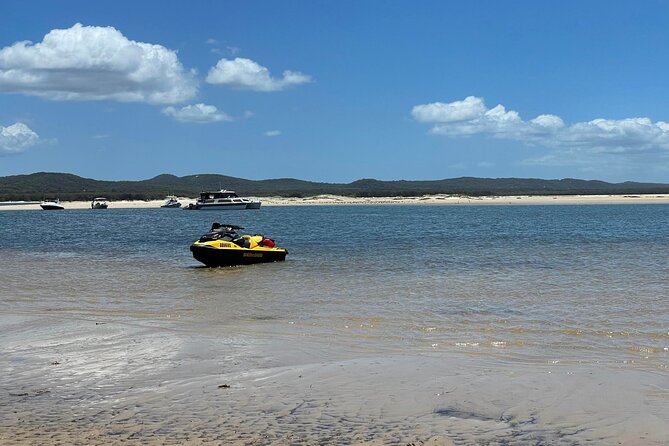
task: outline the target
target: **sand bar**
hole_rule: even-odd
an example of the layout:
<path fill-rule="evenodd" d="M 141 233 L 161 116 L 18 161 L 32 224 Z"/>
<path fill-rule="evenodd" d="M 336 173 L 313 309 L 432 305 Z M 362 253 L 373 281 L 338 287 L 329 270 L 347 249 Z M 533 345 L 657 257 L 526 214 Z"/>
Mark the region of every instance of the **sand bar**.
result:
<path fill-rule="evenodd" d="M 669 204 L 669 194 L 611 195 L 558 195 L 536 196 L 521 195 L 515 196 L 484 196 L 476 197 L 439 194 L 410 197 L 353 197 L 330 195 L 321 195 L 306 197 L 259 197 L 264 206 L 285 206 L 342 205 L 499 205 L 568 205 L 591 204 Z M 110 208 L 127 209 L 138 208 L 158 208 L 165 202 L 161 200 L 123 200 L 110 202 Z M 41 209 L 38 202 L 21 203 L 11 202 L 2 202 L 0 206 L 0 210 L 37 210 Z M 64 209 L 90 209 L 90 201 L 62 201 Z M 195 202 L 195 198 L 180 197 L 179 201 L 184 205 Z"/>

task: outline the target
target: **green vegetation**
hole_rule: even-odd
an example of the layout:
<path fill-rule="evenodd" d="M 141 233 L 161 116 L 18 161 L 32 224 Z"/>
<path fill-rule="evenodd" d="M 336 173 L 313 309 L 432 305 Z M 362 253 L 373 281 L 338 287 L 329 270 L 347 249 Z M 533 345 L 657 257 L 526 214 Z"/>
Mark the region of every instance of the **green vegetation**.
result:
<path fill-rule="evenodd" d="M 448 194 L 477 196 L 490 195 L 541 195 L 650 194 L 669 193 L 669 184 L 639 183 L 632 182 L 610 183 L 601 181 L 570 179 L 553 180 L 506 178 L 493 179 L 465 177 L 451 179 L 424 181 L 383 181 L 371 179 L 363 179 L 347 184 L 313 182 L 291 179 L 249 180 L 221 175 L 211 174 L 194 175 L 181 177 L 165 174 L 143 181 L 100 181 L 63 173 L 41 173 L 0 177 L 0 201 L 21 200 L 40 200 L 46 198 L 59 198 L 63 200 L 89 200 L 97 196 L 104 196 L 114 200 L 141 200 L 162 199 L 166 194 L 194 197 L 204 190 L 232 189 L 244 196 L 268 196 L 303 197 L 326 194 L 361 197 L 416 196 L 428 194 Z"/>

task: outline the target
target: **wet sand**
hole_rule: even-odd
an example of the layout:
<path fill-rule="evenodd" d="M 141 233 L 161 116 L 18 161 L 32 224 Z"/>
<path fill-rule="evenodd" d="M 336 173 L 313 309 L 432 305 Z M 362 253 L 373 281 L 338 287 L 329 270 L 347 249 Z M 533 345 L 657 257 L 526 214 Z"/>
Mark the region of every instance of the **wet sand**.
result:
<path fill-rule="evenodd" d="M 458 196 L 441 194 L 412 197 L 350 197 L 331 195 L 322 195 L 300 198 L 272 197 L 259 197 L 264 206 L 323 205 L 363 205 L 367 204 L 376 205 L 400 204 L 487 205 L 536 205 L 619 204 L 669 204 L 669 194 L 615 195 L 563 195 L 541 196 L 484 196 L 480 197 Z M 158 208 L 164 203 L 163 199 L 146 201 L 136 200 L 134 201 L 110 201 L 110 208 Z M 16 204 L 0 203 L 0 210 L 32 210 L 41 209 L 39 204 Z M 86 201 L 61 202 L 66 209 L 90 209 L 90 202 Z M 182 207 L 195 202 L 195 198 L 179 197 Z"/>
<path fill-rule="evenodd" d="M 666 375 L 657 372 L 584 364 L 520 364 L 456 353 L 393 354 L 323 362 L 298 362 L 289 366 L 250 368 L 216 337 L 176 332 L 171 324 L 121 323 L 97 315 L 87 320 L 77 317 L 40 315 L 1 320 L 3 333 L 11 332 L 5 354 L 22 355 L 25 362 L 21 370 L 4 370 L 6 392 L 0 405 L 0 443 L 4 445 L 68 444 L 72 445 L 177 444 L 193 445 L 390 444 L 497 444 L 496 438 L 516 444 L 591 444 L 659 445 L 668 443 Z M 31 345 L 22 345 L 20 328 L 32 326 Z M 50 337 L 35 339 L 35 329 Z M 278 342 L 266 347 L 286 349 Z M 194 359 L 204 352 L 206 360 Z"/>

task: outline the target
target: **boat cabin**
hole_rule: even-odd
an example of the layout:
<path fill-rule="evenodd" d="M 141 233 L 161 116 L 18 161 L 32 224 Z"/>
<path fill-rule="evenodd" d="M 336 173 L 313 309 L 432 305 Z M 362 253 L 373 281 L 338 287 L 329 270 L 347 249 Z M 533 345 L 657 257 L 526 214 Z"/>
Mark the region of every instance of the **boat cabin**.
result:
<path fill-rule="evenodd" d="M 199 197 L 194 204 L 192 203 L 187 206 L 186 209 L 259 209 L 261 205 L 260 201 L 256 199 L 251 199 L 238 196 L 235 191 L 222 189 L 217 191 L 211 191 L 201 192 Z"/>
<path fill-rule="evenodd" d="M 201 192 L 200 197 L 197 201 L 201 203 L 228 202 L 243 202 L 241 198 L 234 191 L 224 190 L 221 190 L 213 192 Z"/>

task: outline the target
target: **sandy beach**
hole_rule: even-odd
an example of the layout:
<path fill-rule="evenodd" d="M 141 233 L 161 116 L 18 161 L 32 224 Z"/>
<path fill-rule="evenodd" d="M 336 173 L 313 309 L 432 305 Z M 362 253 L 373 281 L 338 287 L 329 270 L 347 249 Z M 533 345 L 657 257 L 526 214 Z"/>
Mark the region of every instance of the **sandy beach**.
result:
<path fill-rule="evenodd" d="M 297 206 L 332 205 L 413 205 L 417 204 L 426 205 L 571 205 L 594 204 L 669 204 L 669 194 L 613 195 L 564 195 L 530 196 L 525 195 L 513 196 L 459 196 L 440 194 L 411 197 L 353 197 L 330 195 L 320 195 L 300 198 L 288 197 L 258 197 L 264 206 Z M 151 200 L 147 201 L 137 200 L 110 201 L 110 208 L 127 209 L 136 209 L 158 208 L 163 204 L 164 200 Z M 39 203 L 33 202 L 29 204 L 17 202 L 0 202 L 0 210 L 41 210 Z M 62 201 L 64 209 L 89 209 L 91 203 L 87 201 Z M 195 198 L 178 197 L 183 206 L 195 202 Z"/>

